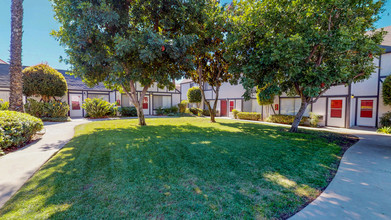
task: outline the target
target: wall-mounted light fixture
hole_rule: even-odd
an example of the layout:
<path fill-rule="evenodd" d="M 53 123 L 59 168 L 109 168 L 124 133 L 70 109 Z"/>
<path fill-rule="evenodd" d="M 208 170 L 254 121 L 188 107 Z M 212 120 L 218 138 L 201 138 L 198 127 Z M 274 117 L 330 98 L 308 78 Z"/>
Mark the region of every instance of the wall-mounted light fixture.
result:
<path fill-rule="evenodd" d="M 351 99 L 354 99 L 354 94 L 351 94 Z"/>

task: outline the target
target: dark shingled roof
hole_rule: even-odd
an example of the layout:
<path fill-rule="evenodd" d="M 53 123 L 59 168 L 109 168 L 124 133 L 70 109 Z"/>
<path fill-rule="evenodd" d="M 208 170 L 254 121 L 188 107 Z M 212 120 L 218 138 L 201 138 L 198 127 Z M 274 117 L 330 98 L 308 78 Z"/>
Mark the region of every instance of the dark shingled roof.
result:
<path fill-rule="evenodd" d="M 56 70 L 59 71 L 64 76 L 67 82 L 68 86 L 68 90 L 93 90 L 108 91 L 112 91 L 110 90 L 105 88 L 103 84 L 99 84 L 99 85 L 92 88 L 90 88 L 84 83 L 83 83 L 81 79 L 70 75 L 66 74 L 67 70 Z M 9 88 L 10 84 L 9 65 L 10 64 L 0 64 L 0 87 L 5 88 Z"/>

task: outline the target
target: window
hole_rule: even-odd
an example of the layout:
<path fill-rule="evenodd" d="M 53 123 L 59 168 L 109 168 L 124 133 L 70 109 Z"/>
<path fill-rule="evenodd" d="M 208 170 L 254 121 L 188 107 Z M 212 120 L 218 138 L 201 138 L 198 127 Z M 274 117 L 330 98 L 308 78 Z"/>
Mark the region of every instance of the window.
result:
<path fill-rule="evenodd" d="M 148 97 L 144 97 L 143 104 L 143 109 L 148 109 Z"/>
<path fill-rule="evenodd" d="M 342 100 L 331 100 L 331 108 L 330 117 L 333 118 L 342 118 Z"/>
<path fill-rule="evenodd" d="M 78 110 L 82 109 L 80 107 L 81 96 L 70 96 L 72 97 L 71 100 L 72 110 Z"/>
<path fill-rule="evenodd" d="M 229 104 L 230 111 L 231 113 L 234 108 L 234 101 L 230 101 Z"/>
<path fill-rule="evenodd" d="M 96 98 L 98 99 L 102 99 L 106 101 L 109 101 L 109 95 L 107 94 L 94 94 L 88 93 L 88 98 L 92 99 Z"/>
<path fill-rule="evenodd" d="M 372 118 L 373 116 L 373 100 L 361 100 L 361 106 L 360 117 L 365 118 Z"/>

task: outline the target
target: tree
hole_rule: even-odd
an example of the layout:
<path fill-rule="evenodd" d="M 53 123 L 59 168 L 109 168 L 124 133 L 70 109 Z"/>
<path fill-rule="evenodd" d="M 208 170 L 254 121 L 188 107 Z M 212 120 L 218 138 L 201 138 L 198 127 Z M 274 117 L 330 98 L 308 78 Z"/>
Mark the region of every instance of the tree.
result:
<path fill-rule="evenodd" d="M 22 74 L 22 46 L 23 24 L 23 0 L 12 0 L 11 7 L 11 34 L 10 57 L 10 69 L 9 67 L 10 75 L 10 99 L 9 97 L 10 110 L 18 111 L 23 112 Z"/>
<path fill-rule="evenodd" d="M 382 50 L 377 46 L 383 41 L 384 31 L 375 31 L 374 24 L 378 19 L 384 1 L 362 0 L 364 1 L 346 0 L 329 1 L 325 0 L 318 1 L 298 0 L 293 2 L 284 0 L 268 0 L 260 1 L 248 0 L 233 4 L 231 20 L 233 28 L 228 36 L 230 48 L 230 60 L 236 64 L 231 66 L 231 71 L 243 73 L 242 83 L 246 90 L 245 97 L 249 98 L 251 90 L 255 87 L 260 88 L 273 87 L 273 94 L 290 93 L 301 97 L 301 106 L 289 131 L 297 133 L 299 123 L 308 105 L 314 102 L 332 86 L 345 85 L 363 80 L 369 77 L 375 68 L 373 59 L 380 54 Z M 270 96 L 269 94 L 260 92 L 260 95 Z"/>
<path fill-rule="evenodd" d="M 181 79 L 185 72 L 193 68 L 191 64 L 192 57 L 189 53 L 189 48 L 193 43 L 195 38 L 193 34 L 194 24 L 193 20 L 199 17 L 200 12 L 198 8 L 202 1 L 190 0 L 186 1 L 168 0 L 142 0 L 130 1 L 106 0 L 98 1 L 80 0 L 76 1 L 70 0 L 52 0 L 57 19 L 62 26 L 59 31 L 52 33 L 66 49 L 68 56 L 65 61 L 72 65 L 72 74 L 81 77 L 88 85 L 93 86 L 103 81 L 107 88 L 118 89 L 127 94 L 137 110 L 140 125 L 146 125 L 142 105 L 144 97 L 149 87 L 155 83 L 161 88 L 166 86 L 173 90 L 175 80 Z M 137 84 L 141 85 L 142 91 L 137 91 Z"/>
<path fill-rule="evenodd" d="M 59 72 L 53 68 L 46 64 L 41 64 L 25 68 L 22 72 L 23 74 L 23 94 L 27 96 L 40 96 L 44 102 L 49 102 L 51 98 L 55 99 L 55 97 L 61 97 L 65 95 L 67 90 L 67 83 L 64 76 Z"/>
<path fill-rule="evenodd" d="M 384 105 L 390 105 L 391 107 L 391 75 L 386 77 L 383 83 L 382 91 L 383 95 L 383 101 Z"/>
<path fill-rule="evenodd" d="M 199 104 L 202 100 L 202 96 L 201 91 L 199 87 L 194 87 L 190 88 L 187 92 L 187 97 L 189 102 L 192 103 L 196 103 L 198 108 L 199 106 Z"/>
<path fill-rule="evenodd" d="M 271 109 L 272 109 L 274 114 L 276 114 L 273 105 L 275 98 L 276 95 L 274 90 L 279 89 L 273 86 L 266 86 L 266 87 L 259 89 L 258 87 L 257 92 L 257 101 L 259 105 L 263 106 L 270 105 Z"/>
<path fill-rule="evenodd" d="M 205 103 L 209 109 L 211 122 L 216 122 L 215 119 L 217 104 L 219 96 L 219 91 L 222 84 L 229 81 L 235 82 L 233 79 L 233 75 L 228 72 L 229 63 L 227 61 L 224 57 L 226 51 L 226 47 L 224 39 L 227 31 L 226 29 L 227 23 L 227 14 L 225 10 L 225 6 L 221 6 L 218 1 L 211 0 L 205 5 L 203 16 L 199 18 L 198 22 L 197 41 L 193 49 L 194 57 L 195 70 L 188 72 L 188 76 L 196 83 L 200 86 L 201 94 Z M 215 95 L 214 99 L 213 108 L 211 105 L 205 94 L 205 88 L 206 84 L 210 86 Z"/>

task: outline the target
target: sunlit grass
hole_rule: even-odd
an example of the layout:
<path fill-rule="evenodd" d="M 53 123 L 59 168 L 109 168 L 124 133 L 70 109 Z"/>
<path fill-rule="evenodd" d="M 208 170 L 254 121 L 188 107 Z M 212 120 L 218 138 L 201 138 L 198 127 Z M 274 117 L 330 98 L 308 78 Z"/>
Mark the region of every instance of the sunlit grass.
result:
<path fill-rule="evenodd" d="M 315 198 L 327 184 L 340 159 L 341 151 L 339 144 L 346 141 L 344 137 L 312 131 L 298 134 L 287 133 L 286 128 L 218 119 L 213 125 L 207 119 L 193 118 L 168 118 L 166 119 L 147 119 L 147 127 L 137 127 L 137 120 L 121 120 L 94 122 L 77 127 L 75 138 L 35 174 L 22 188 L 0 211 L 0 219 L 58 218 L 62 219 L 121 218 L 162 218 L 166 219 L 181 218 L 285 218 L 296 212 L 305 204 Z"/>

